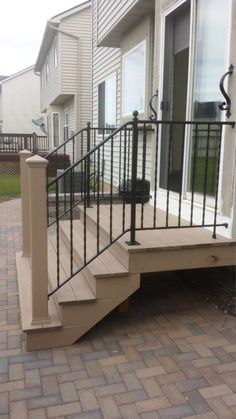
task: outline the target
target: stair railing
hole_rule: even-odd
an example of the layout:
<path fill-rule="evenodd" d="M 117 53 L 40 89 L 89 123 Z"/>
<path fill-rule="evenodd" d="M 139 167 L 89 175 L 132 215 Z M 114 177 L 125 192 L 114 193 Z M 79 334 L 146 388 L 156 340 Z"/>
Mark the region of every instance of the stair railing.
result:
<path fill-rule="evenodd" d="M 218 200 L 222 131 L 224 126 L 235 127 L 233 122 L 200 121 L 174 121 L 138 120 L 138 112 L 134 112 L 133 119 L 115 130 L 92 148 L 82 157 L 48 185 L 49 188 L 54 188 L 56 200 L 55 216 L 53 220 L 57 265 L 57 286 L 50 292 L 49 297 L 53 294 L 126 233 L 130 234 L 128 245 L 138 245 L 135 234 L 139 231 L 184 228 L 213 227 L 213 237 L 216 237 L 216 227 L 221 226 L 227 227 L 226 223 L 217 223 Z M 70 271 L 66 278 L 60 263 L 61 245 L 61 236 L 60 225 L 66 213 L 69 223 Z M 80 263 L 75 263 L 74 252 L 74 237 L 75 231 L 74 212 L 79 207 L 79 216 L 83 224 L 80 240 Z M 186 150 L 186 138 L 190 139 L 188 151 L 190 157 L 188 186 L 184 191 L 184 162 Z M 68 206 L 65 211 L 60 212 L 59 206 L 60 184 L 65 181 L 65 192 L 68 198 Z M 88 213 L 92 214 L 96 226 L 94 231 L 96 244 L 89 242 L 89 222 Z M 149 197 L 147 183 L 151 178 L 152 184 L 152 214 L 144 209 Z M 175 172 L 174 159 L 177 152 L 180 163 L 178 173 Z M 100 224 L 102 216 L 109 238 L 104 238 L 103 229 Z M 157 195 L 158 183 L 163 188 L 161 201 Z M 207 211 L 210 197 L 212 208 L 209 216 Z M 118 202 L 116 212 L 114 217 L 114 205 Z M 91 141 L 92 128 L 88 133 Z M 164 165 L 161 166 L 161 159 L 164 159 Z"/>

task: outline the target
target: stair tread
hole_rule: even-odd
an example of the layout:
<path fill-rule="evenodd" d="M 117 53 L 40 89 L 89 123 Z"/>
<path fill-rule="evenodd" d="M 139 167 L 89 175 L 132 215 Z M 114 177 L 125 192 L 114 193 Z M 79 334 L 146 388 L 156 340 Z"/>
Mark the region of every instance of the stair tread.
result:
<path fill-rule="evenodd" d="M 128 271 L 117 259 L 111 252 L 107 249 L 93 261 L 88 265 L 88 268 L 92 274 L 96 277 L 103 276 L 116 276 L 127 275 Z M 84 231 L 84 227 L 83 223 L 79 220 L 74 220 L 73 241 L 74 247 L 79 255 L 83 255 Z M 96 243 L 96 237 L 88 229 L 86 232 L 87 254 L 87 260 L 95 255 L 97 251 Z M 60 223 L 60 227 L 63 232 L 68 240 L 70 236 L 70 221 L 64 221 Z"/>
<path fill-rule="evenodd" d="M 23 331 L 35 331 L 45 329 L 51 329 L 60 328 L 62 325 L 56 305 L 54 299 L 49 299 L 49 313 L 50 321 L 49 323 L 31 324 L 32 316 L 32 306 L 31 283 L 31 271 L 29 259 L 28 257 L 22 257 L 20 252 L 16 254 L 18 282 L 21 312 L 21 317 L 22 327 Z"/>
<path fill-rule="evenodd" d="M 72 279 L 56 292 L 56 297 L 59 304 L 65 303 L 69 303 L 93 301 L 96 299 L 95 296 L 88 285 L 82 274 L 78 272 Z M 60 242 L 60 250 L 61 282 L 67 279 L 70 274 L 70 254 L 65 244 L 62 239 Z M 49 243 L 50 260 L 49 258 L 50 279 L 54 278 L 54 282 L 53 286 L 56 287 L 56 238 L 51 235 L 48 241 Z M 73 266 L 74 272 L 78 267 L 74 262 Z"/>

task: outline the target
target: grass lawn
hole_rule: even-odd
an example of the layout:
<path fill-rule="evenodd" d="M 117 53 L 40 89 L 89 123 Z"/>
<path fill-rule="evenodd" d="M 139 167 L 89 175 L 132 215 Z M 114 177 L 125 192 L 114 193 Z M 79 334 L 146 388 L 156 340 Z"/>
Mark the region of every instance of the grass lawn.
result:
<path fill-rule="evenodd" d="M 1 198 L 6 197 L 6 198 L 11 197 L 16 197 L 20 195 L 20 176 L 18 175 L 0 175 L 0 196 Z"/>

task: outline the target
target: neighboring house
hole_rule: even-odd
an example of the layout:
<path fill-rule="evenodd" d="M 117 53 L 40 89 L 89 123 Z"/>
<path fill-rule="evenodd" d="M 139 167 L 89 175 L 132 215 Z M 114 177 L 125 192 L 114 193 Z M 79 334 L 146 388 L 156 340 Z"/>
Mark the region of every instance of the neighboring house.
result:
<path fill-rule="evenodd" d="M 0 134 L 2 131 L 2 126 L 3 122 L 2 117 L 2 87 L 1 83 L 5 78 L 6 80 L 7 76 L 4 76 L 0 75 Z"/>
<path fill-rule="evenodd" d="M 137 110 L 141 119 L 148 119 L 151 113 L 149 102 L 152 95 L 158 89 L 158 99 L 155 103 L 159 120 L 190 120 L 197 121 L 208 120 L 212 122 L 221 120 L 236 121 L 236 82 L 235 75 L 231 76 L 228 85 L 228 94 L 231 99 L 231 115 L 229 119 L 219 109 L 219 105 L 224 99 L 219 87 L 220 80 L 231 64 L 235 64 L 236 56 L 235 26 L 236 20 L 236 5 L 234 1 L 210 0 L 206 2 L 201 0 L 123 0 L 118 2 L 99 0 L 93 0 L 93 124 L 101 126 L 120 125 L 132 118 L 132 111 Z M 193 137 L 190 129 L 184 134 L 176 133 L 171 148 L 171 160 L 168 168 L 169 139 L 167 130 L 163 128 L 158 151 L 159 159 L 156 174 L 157 205 L 165 210 L 167 185 L 169 181 L 169 206 L 175 214 L 180 192 L 183 209 L 183 214 L 188 211 L 189 200 L 191 200 L 191 168 L 193 156 Z M 235 129 L 226 127 L 223 131 L 218 199 L 220 220 L 229 224 L 228 230 L 222 229 L 222 234 L 236 238 L 235 147 L 236 138 Z M 147 141 L 150 147 L 147 147 L 147 160 L 149 154 L 150 162 L 147 166 L 146 178 L 151 180 L 151 188 L 153 193 L 155 173 L 154 151 L 155 145 L 154 136 L 150 136 Z M 211 138 L 209 151 L 213 168 L 207 181 L 213 185 L 216 174 L 216 165 L 217 141 Z M 194 207 L 196 213 L 201 199 L 195 196 Z M 207 214 L 211 212 L 212 200 L 207 198 Z M 109 147 L 105 153 L 105 167 L 110 158 Z M 205 152 L 198 147 L 198 158 Z M 212 185 L 209 196 L 214 196 L 215 192 Z M 185 137 L 182 143 L 181 135 Z"/>
<path fill-rule="evenodd" d="M 53 149 L 84 127 L 90 118 L 91 112 L 91 1 L 86 2 L 70 9 L 51 18 L 47 23 L 39 52 L 35 66 L 35 73 L 40 75 L 41 91 L 41 109 L 47 118 L 48 131 L 50 148 Z"/>
<path fill-rule="evenodd" d="M 0 99 L 0 116 L 2 114 L 0 125 L 2 126 L 2 132 L 9 133 L 31 134 L 34 132 L 39 135 L 45 135 L 40 126 L 34 123 L 33 120 L 37 121 L 42 115 L 40 109 L 40 82 L 38 78 L 34 73 L 34 65 L 17 73 L 5 78 L 0 81 L 0 98 L 2 95 L 2 103 Z"/>

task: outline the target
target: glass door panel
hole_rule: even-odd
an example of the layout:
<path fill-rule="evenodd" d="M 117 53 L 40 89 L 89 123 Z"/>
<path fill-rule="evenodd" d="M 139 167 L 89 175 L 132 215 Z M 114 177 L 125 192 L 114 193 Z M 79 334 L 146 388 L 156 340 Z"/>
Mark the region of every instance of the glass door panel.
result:
<path fill-rule="evenodd" d="M 185 121 L 186 117 L 187 92 L 188 80 L 189 46 L 190 17 L 190 2 L 186 3 L 167 16 L 166 20 L 165 43 L 164 72 L 162 110 L 162 119 L 166 121 Z M 160 187 L 169 190 L 180 193 L 182 188 L 183 166 L 184 138 L 184 134 L 183 125 L 173 124 L 170 128 L 169 124 L 163 124 L 162 129 L 161 144 Z"/>
<path fill-rule="evenodd" d="M 221 120 L 221 113 L 219 109 L 219 105 L 222 99 L 219 87 L 219 82 L 221 77 L 227 69 L 227 42 L 229 26 L 229 18 L 230 0 L 197 0 L 196 38 L 193 100 L 193 117 L 194 121 L 209 121 L 213 123 Z M 210 135 L 207 126 L 199 124 L 191 137 L 190 148 L 188 190 L 191 192 L 196 192 L 200 194 L 205 192 L 212 197 L 215 193 L 215 179 L 218 162 L 219 134 L 217 126 L 213 126 L 213 131 Z M 207 175 L 207 186 L 204 180 Z"/>

